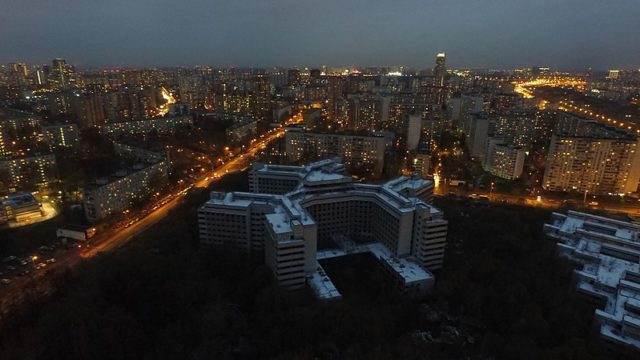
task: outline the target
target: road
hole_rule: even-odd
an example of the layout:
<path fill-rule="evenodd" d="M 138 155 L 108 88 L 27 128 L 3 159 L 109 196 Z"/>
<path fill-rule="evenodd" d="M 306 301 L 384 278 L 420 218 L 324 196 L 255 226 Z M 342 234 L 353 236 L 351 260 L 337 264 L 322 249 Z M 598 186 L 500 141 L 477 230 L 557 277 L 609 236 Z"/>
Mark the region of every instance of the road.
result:
<path fill-rule="evenodd" d="M 75 266 L 80 262 L 91 258 L 101 253 L 107 252 L 125 244 L 131 239 L 147 230 L 167 216 L 181 201 L 188 193 L 190 186 L 171 195 L 170 199 L 163 204 L 156 207 L 146 215 L 128 226 L 101 232 L 92 238 L 89 244 L 82 248 L 58 249 L 55 263 L 46 264 L 44 268 L 36 269 L 37 260 L 27 266 L 30 274 L 14 278 L 9 284 L 1 285 L 0 290 L 0 322 L 8 313 L 12 307 L 20 303 L 28 296 L 39 296 L 47 293 L 52 290 L 47 281 L 49 273 Z M 226 174 L 242 171 L 248 167 L 259 151 L 267 147 L 272 142 L 283 136 L 286 130 L 282 127 L 270 130 L 270 131 L 251 142 L 250 146 L 201 178 L 194 186 L 200 188 L 206 188 Z M 284 125 L 292 125 L 303 121 L 300 113 L 288 120 Z M 51 257 L 50 253 L 41 257 Z"/>
<path fill-rule="evenodd" d="M 481 196 L 493 203 L 504 203 L 552 209 L 559 209 L 565 205 L 565 199 L 560 195 L 549 193 L 544 193 L 538 197 L 522 195 L 505 194 L 487 190 L 469 190 L 462 187 L 449 186 L 446 184 L 442 184 L 436 189 L 435 194 L 440 196 L 455 195 L 461 197 L 467 197 L 473 199 L 479 199 Z M 624 203 L 615 203 L 599 200 L 599 205 L 589 208 L 616 213 L 623 213 L 635 218 L 640 217 L 640 202 Z M 579 208 L 587 208 L 582 199 L 576 198 L 568 199 L 572 207 Z"/>

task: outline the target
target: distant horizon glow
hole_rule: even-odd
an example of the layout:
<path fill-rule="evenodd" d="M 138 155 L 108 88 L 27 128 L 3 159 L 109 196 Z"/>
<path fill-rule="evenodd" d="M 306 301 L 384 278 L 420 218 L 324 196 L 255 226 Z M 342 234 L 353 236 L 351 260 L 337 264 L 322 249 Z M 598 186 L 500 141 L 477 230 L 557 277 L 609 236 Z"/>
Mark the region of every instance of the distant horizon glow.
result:
<path fill-rule="evenodd" d="M 5 0 L 0 15 L 0 63 L 23 62 L 31 64 L 49 64 L 54 57 L 61 57 L 82 68 L 206 66 L 252 68 L 288 67 L 339 67 L 404 66 L 416 69 L 433 68 L 437 54 L 446 52 L 448 68 L 461 69 L 510 69 L 536 66 L 562 70 L 606 69 L 639 70 L 640 48 L 637 44 L 637 36 L 640 32 L 640 8 L 634 0 L 608 2 L 597 0 L 532 1 L 524 0 L 459 0 L 455 2 L 404 0 L 393 2 L 378 0 L 325 0 L 321 4 L 307 0 L 245 0 L 241 1 L 191 0 L 187 3 L 164 0 L 112 0 L 108 2 L 93 0 L 68 0 L 65 5 L 49 0 Z"/>

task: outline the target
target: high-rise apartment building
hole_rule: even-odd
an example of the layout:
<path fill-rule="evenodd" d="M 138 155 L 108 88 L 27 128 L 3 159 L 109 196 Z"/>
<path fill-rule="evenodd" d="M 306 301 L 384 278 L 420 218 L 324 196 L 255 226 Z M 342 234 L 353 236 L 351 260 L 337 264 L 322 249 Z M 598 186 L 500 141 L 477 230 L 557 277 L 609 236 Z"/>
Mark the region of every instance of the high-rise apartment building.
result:
<path fill-rule="evenodd" d="M 622 194 L 637 191 L 640 175 L 640 152 L 638 148 L 638 137 L 634 134 L 568 113 L 560 113 L 547 155 L 543 185 L 545 189 L 553 191 L 567 191 L 588 192 L 592 194 Z"/>
<path fill-rule="evenodd" d="M 489 132 L 490 120 L 487 113 L 482 112 L 480 113 L 470 113 L 463 125 L 463 130 L 465 137 L 468 150 L 472 158 L 482 160 L 485 156 Z"/>
<path fill-rule="evenodd" d="M 484 170 L 489 172 L 494 175 L 503 179 L 514 180 L 520 177 L 523 171 L 525 156 L 525 150 L 522 148 L 507 142 L 503 139 L 495 138 L 489 138 L 487 148 L 486 154 L 483 160 L 483 166 Z"/>
<path fill-rule="evenodd" d="M 408 116 L 406 137 L 407 149 L 410 150 L 414 150 L 417 148 L 420 141 L 422 126 L 422 119 L 421 115 L 417 114 L 413 114 Z"/>
<path fill-rule="evenodd" d="M 313 160 L 334 157 L 340 157 L 343 163 L 352 169 L 362 170 L 373 175 L 379 175 L 383 172 L 385 152 L 388 146 L 390 146 L 393 139 L 390 133 L 383 132 L 371 133 L 367 135 L 361 135 L 346 133 L 320 133 L 308 132 L 296 127 L 288 127 L 285 137 L 285 151 L 290 161 Z"/>
<path fill-rule="evenodd" d="M 0 192 L 32 191 L 48 189 L 59 180 L 56 159 L 52 153 L 45 155 L 35 155 L 17 156 L 0 159 Z"/>
<path fill-rule="evenodd" d="M 436 59 L 436 64 L 434 70 L 434 82 L 436 93 L 436 99 L 438 104 L 443 105 L 446 101 L 448 97 L 446 83 L 446 57 L 445 53 L 438 53 Z"/>
<path fill-rule="evenodd" d="M 78 77 L 76 73 L 74 65 L 67 64 L 65 60 L 61 58 L 57 58 L 52 61 L 52 67 L 49 74 L 48 79 L 49 83 L 54 86 L 60 88 L 64 88 L 76 85 L 78 81 Z"/>

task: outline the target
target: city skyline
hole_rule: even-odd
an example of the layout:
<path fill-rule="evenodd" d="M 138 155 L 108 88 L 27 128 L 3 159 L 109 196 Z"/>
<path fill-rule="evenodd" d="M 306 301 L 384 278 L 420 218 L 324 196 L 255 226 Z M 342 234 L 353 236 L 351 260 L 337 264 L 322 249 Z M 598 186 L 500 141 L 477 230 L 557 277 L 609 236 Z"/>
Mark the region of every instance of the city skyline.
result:
<path fill-rule="evenodd" d="M 201 65 L 246 67 L 297 66 L 378 66 L 401 65 L 419 68 L 432 66 L 433 53 L 447 52 L 447 65 L 452 68 L 511 68 L 531 66 L 548 66 L 560 69 L 637 69 L 640 50 L 634 44 L 633 34 L 640 33 L 640 23 L 634 20 L 637 10 L 632 1 L 621 1 L 616 3 L 567 1 L 559 4 L 549 1 L 538 2 L 534 5 L 524 1 L 509 2 L 493 1 L 487 3 L 468 0 L 451 4 L 410 1 L 371 4 L 352 0 L 346 2 L 328 1 L 319 6 L 285 0 L 266 2 L 247 1 L 240 3 L 208 2 L 192 1 L 189 5 L 141 0 L 135 2 L 79 3 L 64 8 L 39 0 L 19 2 L 10 0 L 6 11 L 0 14 L 0 40 L 4 45 L 0 62 L 24 61 L 30 63 L 44 63 L 55 57 L 63 57 L 83 68 L 106 66 L 184 66 Z"/>

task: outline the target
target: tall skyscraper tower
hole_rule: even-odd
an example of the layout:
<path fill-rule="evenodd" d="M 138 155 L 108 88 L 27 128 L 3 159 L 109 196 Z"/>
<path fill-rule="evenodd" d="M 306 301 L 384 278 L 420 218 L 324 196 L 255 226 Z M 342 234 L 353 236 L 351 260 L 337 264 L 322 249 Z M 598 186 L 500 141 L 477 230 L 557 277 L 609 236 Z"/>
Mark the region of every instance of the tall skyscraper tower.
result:
<path fill-rule="evenodd" d="M 435 83 L 438 86 L 444 86 L 445 82 L 446 68 L 446 57 L 445 53 L 438 53 L 436 59 L 436 64 L 434 69 Z"/>
<path fill-rule="evenodd" d="M 438 53 L 436 59 L 436 64 L 433 72 L 434 74 L 434 85 L 439 88 L 437 91 L 437 98 L 438 104 L 442 105 L 446 103 L 447 96 L 447 92 L 445 87 L 446 63 L 446 57 L 445 53 Z"/>

